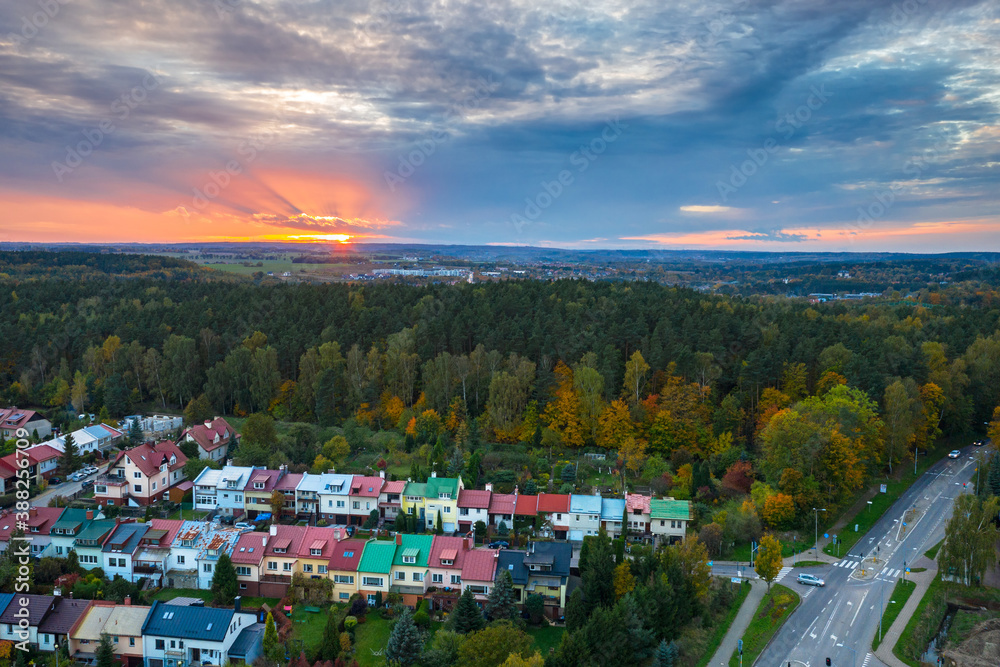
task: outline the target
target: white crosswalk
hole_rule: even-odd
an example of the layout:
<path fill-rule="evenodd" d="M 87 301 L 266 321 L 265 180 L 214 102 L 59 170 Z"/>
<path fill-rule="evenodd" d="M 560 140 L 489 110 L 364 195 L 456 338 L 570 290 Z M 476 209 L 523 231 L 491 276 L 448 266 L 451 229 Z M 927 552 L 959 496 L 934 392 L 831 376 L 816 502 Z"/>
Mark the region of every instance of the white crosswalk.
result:
<path fill-rule="evenodd" d="M 873 656 L 873 654 L 871 653 L 867 653 L 861 667 L 867 667 Z"/>
<path fill-rule="evenodd" d="M 859 561 L 851 560 L 842 560 L 832 564 L 836 567 L 840 567 L 847 568 L 853 570 L 859 565 Z"/>
<path fill-rule="evenodd" d="M 783 578 L 791 572 L 793 568 L 791 567 L 782 567 L 774 581 L 774 583 L 780 582 Z"/>

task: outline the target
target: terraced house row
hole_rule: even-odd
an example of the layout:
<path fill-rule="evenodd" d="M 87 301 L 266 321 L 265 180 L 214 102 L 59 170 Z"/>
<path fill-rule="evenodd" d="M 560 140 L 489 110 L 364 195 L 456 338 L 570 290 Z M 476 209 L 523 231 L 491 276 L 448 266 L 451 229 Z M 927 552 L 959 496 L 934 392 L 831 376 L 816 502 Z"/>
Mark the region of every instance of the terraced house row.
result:
<path fill-rule="evenodd" d="M 624 520 L 626 533 L 647 536 L 669 543 L 683 540 L 689 518 L 689 502 L 671 499 L 655 499 L 639 494 L 628 494 L 623 498 L 604 498 L 599 495 L 573 494 L 520 494 L 516 486 L 512 494 L 495 493 L 490 483 L 482 490 L 465 488 L 462 479 L 431 476 L 426 482 L 388 481 L 384 477 L 329 473 L 289 473 L 284 466 L 276 470 L 235 466 L 230 463 L 220 470 L 204 469 L 194 481 L 194 509 L 235 517 L 257 518 L 273 511 L 272 498 L 276 491 L 283 495 L 282 515 L 315 524 L 362 525 L 375 511 L 382 520 L 393 521 L 400 512 L 414 516 L 420 526 L 434 531 L 439 520 L 444 533 L 468 533 L 478 521 L 495 528 L 503 524 L 510 530 L 516 523 L 537 525 L 541 536 L 580 542 L 586 535 L 596 535 L 601 526 L 614 537 L 622 533 Z"/>
<path fill-rule="evenodd" d="M 93 663 L 102 634 L 107 634 L 113 643 L 116 660 L 124 667 L 180 667 L 190 665 L 217 667 L 227 664 L 251 664 L 261 655 L 264 626 L 259 613 L 243 611 L 238 596 L 233 609 L 206 608 L 201 600 L 178 598 L 166 603 L 157 601 L 151 606 L 133 605 L 127 597 L 122 605 L 111 601 L 70 599 L 60 595 L 0 594 L 0 639 L 23 642 L 21 631 L 26 630 L 28 644 L 35 650 L 51 652 L 66 646 L 72 661 Z M 27 627 L 22 629 L 22 620 L 27 621 Z"/>

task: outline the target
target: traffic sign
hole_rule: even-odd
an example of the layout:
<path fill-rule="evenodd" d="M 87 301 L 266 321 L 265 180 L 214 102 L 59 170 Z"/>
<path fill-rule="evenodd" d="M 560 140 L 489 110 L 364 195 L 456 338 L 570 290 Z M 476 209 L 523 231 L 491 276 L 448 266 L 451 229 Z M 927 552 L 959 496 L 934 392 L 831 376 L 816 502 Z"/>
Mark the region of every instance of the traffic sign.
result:
<path fill-rule="evenodd" d="M 742 582 L 741 578 L 737 577 L 732 577 L 731 580 L 732 583 L 742 583 Z"/>
<path fill-rule="evenodd" d="M 829 539 L 829 535 L 828 533 L 824 533 L 824 539 Z"/>
<path fill-rule="evenodd" d="M 743 643 L 742 639 L 739 639 L 738 642 L 738 648 L 741 655 L 743 651 Z"/>
<path fill-rule="evenodd" d="M 887 484 L 881 484 L 880 487 L 880 492 L 883 493 L 887 493 Z"/>

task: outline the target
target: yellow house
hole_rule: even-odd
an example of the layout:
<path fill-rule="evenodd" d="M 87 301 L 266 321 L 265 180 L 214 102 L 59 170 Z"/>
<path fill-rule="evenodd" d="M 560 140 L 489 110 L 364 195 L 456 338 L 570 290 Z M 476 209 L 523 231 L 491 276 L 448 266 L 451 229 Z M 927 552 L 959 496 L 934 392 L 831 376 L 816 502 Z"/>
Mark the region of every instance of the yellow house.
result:
<path fill-rule="evenodd" d="M 458 496 L 464 485 L 461 478 L 440 478 L 434 472 L 426 483 L 409 482 L 405 487 L 401 499 L 401 510 L 410 515 L 416 516 L 420 525 L 430 530 L 436 529 L 437 516 L 441 516 L 443 532 L 447 534 L 455 532 L 458 528 Z"/>
<path fill-rule="evenodd" d="M 347 535 L 341 528 L 317 527 L 307 527 L 300 543 L 295 571 L 301 573 L 305 578 L 322 579 L 328 578 L 328 569 L 330 560 L 333 555 L 335 544 Z"/>
<path fill-rule="evenodd" d="M 272 512 L 271 501 L 271 496 L 280 479 L 285 475 L 286 470 L 283 465 L 279 470 L 256 469 L 251 474 L 243 493 L 244 499 L 244 508 L 249 518 L 254 518 L 261 513 L 268 513 Z"/>

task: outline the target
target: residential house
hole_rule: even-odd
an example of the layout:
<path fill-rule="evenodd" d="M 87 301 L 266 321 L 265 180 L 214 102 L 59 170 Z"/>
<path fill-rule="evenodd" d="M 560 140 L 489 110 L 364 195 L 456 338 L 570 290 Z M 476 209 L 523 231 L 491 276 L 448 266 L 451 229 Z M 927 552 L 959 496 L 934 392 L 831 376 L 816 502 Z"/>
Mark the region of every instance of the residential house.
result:
<path fill-rule="evenodd" d="M 120 523 L 106 540 L 102 548 L 103 556 L 103 568 L 108 579 L 113 579 L 115 575 L 119 575 L 131 582 L 137 581 L 133 569 L 133 557 L 138 550 L 141 539 L 149 528 L 146 523 Z"/>
<path fill-rule="evenodd" d="M 657 544 L 662 543 L 673 544 L 684 541 L 688 522 L 690 518 L 690 503 L 686 500 L 676 500 L 672 498 L 652 499 L 650 503 L 651 531 Z"/>
<path fill-rule="evenodd" d="M 146 667 L 186 667 L 190 665 L 200 665 L 204 667 L 220 667 L 230 661 L 229 650 L 246 627 L 256 625 L 256 614 L 241 611 L 240 596 L 235 599 L 235 609 L 213 608 L 202 606 L 185 606 L 155 601 L 141 629 L 143 641 L 143 653 Z"/>
<path fill-rule="evenodd" d="M 385 480 L 380 476 L 364 476 L 356 475 L 352 478 L 349 494 L 349 523 L 355 525 L 363 525 L 370 516 L 373 510 L 378 510 L 379 497 Z"/>
<path fill-rule="evenodd" d="M 358 539 L 347 539 L 335 543 L 328 567 L 328 575 L 333 582 L 333 600 L 339 602 L 345 602 L 359 589 L 358 571 L 366 541 Z"/>
<path fill-rule="evenodd" d="M 491 490 L 476 490 L 462 488 L 459 493 L 457 505 L 458 511 L 458 532 L 465 533 L 473 530 L 475 523 L 481 521 L 485 525 L 489 525 L 489 509 L 491 497 Z"/>
<path fill-rule="evenodd" d="M 170 555 L 165 566 L 166 581 L 169 588 L 198 588 L 198 565 L 197 560 L 201 544 L 203 533 L 209 529 L 209 524 L 203 521 L 195 521 L 187 520 L 182 523 L 171 544 Z"/>
<path fill-rule="evenodd" d="M 340 528 L 314 527 L 307 527 L 299 546 L 297 554 L 296 572 L 301 573 L 305 578 L 321 579 L 328 579 L 329 562 L 335 551 L 335 546 L 339 540 L 347 537 L 345 530 Z"/>
<path fill-rule="evenodd" d="M 167 441 L 154 444 L 143 444 L 118 453 L 109 467 L 106 475 L 99 476 L 95 482 L 95 500 L 102 504 L 113 505 L 148 505 L 161 499 L 169 488 L 185 479 L 184 465 L 188 459 L 173 442 Z"/>
<path fill-rule="evenodd" d="M 198 572 L 198 588 L 202 590 L 210 590 L 215 568 L 219 558 L 224 553 L 229 555 L 243 531 L 237 528 L 223 527 L 213 522 L 202 534 L 196 559 Z"/>
<path fill-rule="evenodd" d="M 0 426 L 4 439 L 9 440 L 19 438 L 18 430 L 23 429 L 26 437 L 42 440 L 52 436 L 52 426 L 50 422 L 37 412 L 30 410 L 23 410 L 13 406 L 6 408 L 0 409 Z"/>
<path fill-rule="evenodd" d="M 64 558 L 68 556 L 69 552 L 74 550 L 76 537 L 96 518 L 103 519 L 103 515 L 99 511 L 95 514 L 94 510 L 71 508 L 65 508 L 58 520 L 53 523 L 50 530 L 50 555 L 57 557 Z"/>
<path fill-rule="evenodd" d="M 284 465 L 277 470 L 255 469 L 251 475 L 244 492 L 245 509 L 249 518 L 253 519 L 262 514 L 268 514 L 272 513 L 271 497 L 277 483 L 286 474 L 287 469 Z"/>
<path fill-rule="evenodd" d="M 556 539 L 566 539 L 568 534 L 570 510 L 570 496 L 566 494 L 553 494 L 541 493 L 538 497 L 538 514 L 543 517 L 543 524 L 547 524 Z"/>
<path fill-rule="evenodd" d="M 245 512 L 245 489 L 256 468 L 227 464 L 223 468 L 217 487 L 216 496 L 218 513 L 226 516 L 241 517 Z"/>
<path fill-rule="evenodd" d="M 535 526 L 538 515 L 538 495 L 524 495 L 515 493 L 515 515 L 514 519 L 519 529 L 530 526 Z"/>
<path fill-rule="evenodd" d="M 74 539 L 73 548 L 77 555 L 78 561 L 81 567 L 88 570 L 102 568 L 104 563 L 103 548 L 104 543 L 115 529 L 119 523 L 131 522 L 131 518 L 127 520 L 113 519 L 105 519 L 95 518 L 81 528 Z"/>
<path fill-rule="evenodd" d="M 488 510 L 489 522 L 499 529 L 501 523 L 504 524 L 508 531 L 513 530 L 514 526 L 514 522 L 515 502 L 517 497 L 513 494 L 505 494 L 491 493 L 490 504 Z"/>
<path fill-rule="evenodd" d="M 569 508 L 568 537 L 570 541 L 582 542 L 585 536 L 598 534 L 600 527 L 602 503 L 601 495 L 587 495 L 571 494 Z"/>
<path fill-rule="evenodd" d="M 296 499 L 295 492 L 298 485 L 303 478 L 303 474 L 297 473 L 286 473 L 275 485 L 274 490 L 284 495 L 284 502 L 282 510 L 282 516 L 287 517 L 294 517 L 296 512 Z"/>
<path fill-rule="evenodd" d="M 626 493 L 626 506 L 628 514 L 628 532 L 637 534 L 644 535 L 650 532 L 651 512 L 650 497 L 644 495 L 632 493 Z"/>
<path fill-rule="evenodd" d="M 216 510 L 218 506 L 218 501 L 217 492 L 220 480 L 222 476 L 222 470 L 205 467 L 198 475 L 193 482 L 193 497 L 195 510 L 212 512 Z"/>
<path fill-rule="evenodd" d="M 220 416 L 215 418 L 193 426 L 184 431 L 181 435 L 181 441 L 197 443 L 199 458 L 225 462 L 230 451 L 240 440 L 240 435 Z"/>
<path fill-rule="evenodd" d="M 457 531 L 458 511 L 458 499 L 460 491 L 465 487 L 461 478 L 447 478 L 437 477 L 436 473 L 432 473 L 426 484 L 424 502 L 426 525 L 432 529 L 436 526 L 437 518 L 440 514 L 444 534 L 449 534 Z"/>
<path fill-rule="evenodd" d="M 306 527 L 302 526 L 270 525 L 269 538 L 261 566 L 259 581 L 260 595 L 266 597 L 283 597 L 291 583 L 299 551 L 306 532 Z"/>
<path fill-rule="evenodd" d="M 23 641 L 21 631 L 26 629 L 28 633 L 27 642 L 33 648 L 40 651 L 53 652 L 57 643 L 63 645 L 71 627 L 92 602 L 88 600 L 74 600 L 58 596 L 17 593 L 0 615 L 0 640 L 7 640 L 17 643 Z"/>
<path fill-rule="evenodd" d="M 349 524 L 348 496 L 350 491 L 353 476 L 334 473 L 325 473 L 321 475 L 322 481 L 322 487 L 318 494 L 319 498 L 320 516 L 329 523 L 342 524 Z"/>
<path fill-rule="evenodd" d="M 392 563 L 392 578 L 390 590 L 402 595 L 404 605 L 416 608 L 423 599 L 429 585 L 429 573 L 428 564 L 434 536 L 430 535 L 397 534 L 395 540 L 397 546 Z"/>
<path fill-rule="evenodd" d="M 304 519 L 315 525 L 320 517 L 320 493 L 324 488 L 326 481 L 323 474 L 311 474 L 305 472 L 295 489 L 294 512 L 299 519 Z"/>
<path fill-rule="evenodd" d="M 527 551 L 503 550 L 499 553 L 496 575 L 505 570 L 510 573 L 514 582 L 519 602 L 524 603 L 528 595 L 535 594 L 541 595 L 545 604 L 546 613 L 552 618 L 557 618 L 564 614 L 569 580 L 572 545 L 567 542 L 529 542 Z"/>
<path fill-rule="evenodd" d="M 7 457 L 0 458 L 0 493 L 5 494 L 14 492 L 16 489 L 16 480 L 17 470 L 7 458 Z"/>
<path fill-rule="evenodd" d="M 622 534 L 622 523 L 626 510 L 626 500 L 622 498 L 601 498 L 601 525 L 612 538 L 617 537 Z"/>
<path fill-rule="evenodd" d="M 497 556 L 497 564 L 494 575 L 495 577 L 499 577 L 502 572 L 506 572 L 512 577 L 514 599 L 516 603 L 523 604 L 525 600 L 524 590 L 528 583 L 528 574 L 529 570 L 524 565 L 523 561 L 525 552 L 518 550 L 500 550 Z"/>
<path fill-rule="evenodd" d="M 381 517 L 387 521 L 394 521 L 396 517 L 401 511 L 401 498 L 407 482 L 401 480 L 385 482 L 379 495 L 379 501 L 378 506 L 380 511 Z"/>
<path fill-rule="evenodd" d="M 498 556 L 498 550 L 486 549 L 474 549 L 467 553 L 462 567 L 461 582 L 462 592 L 469 590 L 473 593 L 477 602 L 482 606 L 486 601 L 490 592 L 493 588 Z"/>
<path fill-rule="evenodd" d="M 431 600 L 432 608 L 450 611 L 456 603 L 461 593 L 462 577 L 462 569 L 465 559 L 471 548 L 470 539 L 466 537 L 444 536 L 434 536 L 428 560 L 428 568 L 430 577 L 429 588 L 435 588 L 433 594 L 428 596 Z"/>
<path fill-rule="evenodd" d="M 43 444 L 19 450 L 0 459 L 5 469 L 4 476 L 4 492 L 11 493 L 14 489 L 13 479 L 17 472 L 26 467 L 28 483 L 33 486 L 53 476 L 58 468 L 61 452 L 47 444 Z M 20 459 L 27 459 L 27 466 L 21 466 Z"/>
<path fill-rule="evenodd" d="M 92 600 L 75 599 L 59 596 L 54 596 L 54 608 L 46 615 L 38 626 L 39 648 L 46 651 L 55 651 L 57 647 L 69 646 L 71 629 L 93 604 Z"/>
<path fill-rule="evenodd" d="M 178 416 L 160 415 L 155 415 L 144 417 L 141 415 L 131 415 L 123 418 L 121 422 L 122 427 L 126 432 L 130 430 L 133 421 L 138 423 L 144 437 L 155 440 L 167 438 L 183 426 L 183 417 Z"/>
<path fill-rule="evenodd" d="M 234 546 L 231 557 L 236 573 L 240 595 L 256 597 L 260 595 L 260 569 L 269 537 L 269 533 L 263 532 L 243 532 Z"/>
<path fill-rule="evenodd" d="M 262 642 L 266 627 L 264 623 L 258 623 L 245 627 L 230 647 L 228 656 L 230 665 L 253 665 L 263 652 Z"/>
<path fill-rule="evenodd" d="M 28 510 L 28 518 L 23 527 L 25 537 L 30 538 L 30 553 L 39 558 L 51 554 L 51 529 L 58 521 L 64 510 L 63 508 L 31 507 Z M 0 511 L 0 552 L 6 551 L 9 547 L 12 534 L 16 528 L 18 523 L 16 513 L 13 509 Z"/>
<path fill-rule="evenodd" d="M 142 536 L 139 543 L 139 551 L 133 555 L 133 572 L 137 578 L 144 577 L 151 578 L 154 586 L 162 586 L 164 576 L 169 566 L 172 545 L 184 523 L 182 520 L 153 519 L 147 524 L 149 528 Z"/>
<path fill-rule="evenodd" d="M 79 454 L 104 452 L 118 445 L 124 438 L 124 432 L 107 424 L 97 423 L 72 432 L 73 440 Z M 65 434 L 45 443 L 50 445 L 61 453 L 65 452 Z"/>
<path fill-rule="evenodd" d="M 143 661 L 142 648 L 142 627 L 152 607 L 139 605 L 132 606 L 130 599 L 126 598 L 123 605 L 111 601 L 95 600 L 77 620 L 69 631 L 69 657 L 78 662 L 93 662 L 96 658 L 96 650 L 103 633 L 110 637 L 114 647 L 115 660 L 124 667 L 141 667 Z"/>
<path fill-rule="evenodd" d="M 391 572 L 397 546 L 401 543 L 402 534 L 397 534 L 395 542 L 369 540 L 365 544 L 357 572 L 357 592 L 366 598 L 370 606 L 374 605 L 377 593 L 382 593 L 383 600 L 389 591 Z"/>

